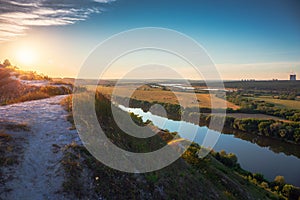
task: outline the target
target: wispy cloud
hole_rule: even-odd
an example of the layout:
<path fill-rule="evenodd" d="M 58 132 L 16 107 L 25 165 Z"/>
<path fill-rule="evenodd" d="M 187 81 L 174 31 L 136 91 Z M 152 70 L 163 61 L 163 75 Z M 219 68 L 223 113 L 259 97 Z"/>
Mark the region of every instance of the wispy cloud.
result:
<path fill-rule="evenodd" d="M 26 30 L 33 26 L 53 26 L 73 24 L 79 21 L 86 20 L 90 14 L 95 13 L 101 13 L 101 5 L 114 1 L 115 0 L 0 0 L 0 42 L 6 41 L 17 37 L 26 34 Z"/>

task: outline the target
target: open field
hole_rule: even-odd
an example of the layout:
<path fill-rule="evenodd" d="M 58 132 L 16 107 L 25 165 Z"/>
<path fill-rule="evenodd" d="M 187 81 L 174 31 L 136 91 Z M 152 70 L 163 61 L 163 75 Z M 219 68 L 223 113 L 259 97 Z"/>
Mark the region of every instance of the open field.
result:
<path fill-rule="evenodd" d="M 200 108 L 211 108 L 211 98 L 216 102 L 215 108 L 226 108 L 226 106 L 235 110 L 240 107 L 230 102 L 224 102 L 226 101 L 213 95 L 212 97 L 208 94 L 196 94 L 197 100 L 194 97 L 195 94 L 187 92 L 175 92 L 159 89 L 161 88 L 151 88 L 147 86 L 143 86 L 134 91 L 131 97 L 138 100 L 142 100 L 152 102 L 156 101 L 159 102 L 163 102 L 172 104 L 176 104 L 180 103 L 183 107 L 193 107 L 200 106 Z M 125 97 L 129 97 L 128 92 L 129 90 L 134 88 L 134 86 L 127 85 L 129 86 L 122 86 L 118 87 L 118 90 L 113 93 L 117 96 Z M 103 86 L 98 86 L 98 91 L 105 95 L 111 95 L 113 91 L 114 87 L 108 86 L 109 87 Z"/>
<path fill-rule="evenodd" d="M 263 114 L 255 114 L 239 113 L 227 113 L 226 116 L 228 117 L 232 117 L 238 119 L 253 119 L 270 120 L 281 121 L 285 122 L 289 122 L 291 121 L 287 120 L 277 117 Z"/>
<path fill-rule="evenodd" d="M 262 100 L 269 103 L 272 103 L 279 107 L 284 108 L 292 109 L 296 109 L 300 110 L 300 101 L 296 100 L 288 100 L 274 99 L 271 97 L 266 97 L 268 96 L 264 97 L 254 98 L 257 100 Z"/>
<path fill-rule="evenodd" d="M 280 81 L 225 81 L 224 84 L 225 88 L 229 89 L 231 88 L 247 90 L 264 91 L 268 91 L 279 92 L 277 91 L 294 92 L 299 93 L 300 91 L 300 81 L 298 81 L 278 80 Z M 205 82 L 194 82 L 196 83 L 192 83 L 192 86 L 206 87 L 206 86 Z M 219 83 L 211 83 L 210 86 L 219 85 Z"/>

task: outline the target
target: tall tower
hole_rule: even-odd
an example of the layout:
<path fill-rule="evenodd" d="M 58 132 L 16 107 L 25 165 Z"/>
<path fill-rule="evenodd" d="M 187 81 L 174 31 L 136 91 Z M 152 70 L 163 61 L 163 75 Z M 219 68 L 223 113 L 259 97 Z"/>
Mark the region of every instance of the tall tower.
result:
<path fill-rule="evenodd" d="M 290 81 L 295 81 L 296 79 L 296 74 L 295 73 L 291 73 L 290 76 Z"/>

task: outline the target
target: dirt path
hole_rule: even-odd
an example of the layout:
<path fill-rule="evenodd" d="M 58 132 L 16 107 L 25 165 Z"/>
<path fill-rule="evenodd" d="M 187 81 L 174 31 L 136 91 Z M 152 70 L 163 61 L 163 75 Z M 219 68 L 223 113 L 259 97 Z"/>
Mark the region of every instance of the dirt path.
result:
<path fill-rule="evenodd" d="M 27 123 L 30 128 L 30 134 L 27 133 L 26 139 L 29 143 L 24 143 L 24 157 L 14 170 L 9 170 L 7 175 L 12 177 L 9 181 L 4 184 L 9 188 L 12 190 L 0 196 L 4 199 L 62 199 L 63 195 L 62 194 L 63 172 L 60 162 L 63 155 L 61 148 L 75 140 L 78 142 L 79 140 L 76 130 L 69 130 L 70 124 L 66 119 L 67 112 L 62 107 L 59 103 L 66 96 L 58 96 L 47 99 L 39 100 L 4 106 L 0 106 L 0 120 L 10 120 L 22 123 Z"/>

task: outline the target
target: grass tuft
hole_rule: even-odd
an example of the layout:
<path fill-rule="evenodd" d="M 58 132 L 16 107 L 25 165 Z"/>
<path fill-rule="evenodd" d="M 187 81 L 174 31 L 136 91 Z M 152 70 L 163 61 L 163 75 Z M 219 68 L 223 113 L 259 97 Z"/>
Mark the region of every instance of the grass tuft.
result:
<path fill-rule="evenodd" d="M 4 129 L 14 131 L 30 131 L 30 127 L 25 123 L 20 123 L 12 121 L 0 121 L 0 124 Z"/>

